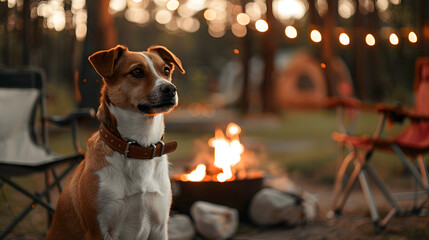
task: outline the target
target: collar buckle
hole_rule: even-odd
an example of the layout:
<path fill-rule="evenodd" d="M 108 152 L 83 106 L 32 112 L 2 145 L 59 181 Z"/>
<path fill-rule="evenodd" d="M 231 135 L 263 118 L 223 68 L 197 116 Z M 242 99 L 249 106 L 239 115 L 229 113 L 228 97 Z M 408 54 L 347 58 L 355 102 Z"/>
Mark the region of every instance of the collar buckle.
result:
<path fill-rule="evenodd" d="M 163 141 L 160 140 L 155 144 L 151 144 L 151 147 L 153 147 L 151 158 L 153 159 L 155 157 L 157 148 L 156 144 L 158 144 L 158 143 L 161 144 L 161 150 L 159 156 L 162 156 L 164 154 L 165 144 Z"/>
<path fill-rule="evenodd" d="M 124 152 L 124 158 L 126 159 L 128 158 L 128 154 L 130 151 L 130 146 L 131 144 L 135 144 L 138 142 L 131 140 L 126 140 L 125 138 L 125 140 L 127 143 L 126 148 Z"/>

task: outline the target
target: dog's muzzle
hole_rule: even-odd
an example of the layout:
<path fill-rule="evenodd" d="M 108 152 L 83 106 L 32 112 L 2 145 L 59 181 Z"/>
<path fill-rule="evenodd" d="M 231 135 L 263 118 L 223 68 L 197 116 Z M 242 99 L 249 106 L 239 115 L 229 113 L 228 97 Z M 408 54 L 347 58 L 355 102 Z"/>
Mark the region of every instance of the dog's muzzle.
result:
<path fill-rule="evenodd" d="M 156 91 L 148 98 L 152 100 L 150 100 L 150 104 L 141 104 L 137 105 L 137 108 L 142 112 L 150 114 L 163 112 L 168 111 L 175 107 L 177 104 L 177 92 L 176 88 L 173 84 L 167 83 L 169 84 L 164 84 L 160 85 Z"/>

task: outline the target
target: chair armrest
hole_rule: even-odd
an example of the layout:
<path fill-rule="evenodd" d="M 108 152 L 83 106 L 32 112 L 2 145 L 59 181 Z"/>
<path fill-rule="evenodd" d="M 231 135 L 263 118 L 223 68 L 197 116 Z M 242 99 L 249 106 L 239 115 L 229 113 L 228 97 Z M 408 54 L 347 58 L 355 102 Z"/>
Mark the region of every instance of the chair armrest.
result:
<path fill-rule="evenodd" d="M 79 120 L 83 120 L 90 119 L 95 117 L 95 113 L 94 109 L 90 108 L 79 108 L 81 109 L 76 109 L 70 112 L 68 115 L 64 116 L 50 116 L 46 117 L 46 120 L 56 125 L 60 126 L 64 126 L 72 124 L 74 121 Z"/>
<path fill-rule="evenodd" d="M 356 109 L 368 111 L 372 111 L 372 112 L 376 111 L 376 108 L 372 105 L 364 103 L 361 101 L 355 98 L 349 97 L 331 97 L 325 102 L 325 106 L 329 108 L 340 107 Z"/>
<path fill-rule="evenodd" d="M 413 110 L 408 109 L 398 106 L 391 105 L 385 104 L 377 104 L 376 107 L 377 111 L 382 113 L 386 115 L 390 120 L 397 122 L 402 122 L 407 116 L 411 120 L 416 122 L 421 121 L 429 121 L 429 115 L 426 115 Z"/>

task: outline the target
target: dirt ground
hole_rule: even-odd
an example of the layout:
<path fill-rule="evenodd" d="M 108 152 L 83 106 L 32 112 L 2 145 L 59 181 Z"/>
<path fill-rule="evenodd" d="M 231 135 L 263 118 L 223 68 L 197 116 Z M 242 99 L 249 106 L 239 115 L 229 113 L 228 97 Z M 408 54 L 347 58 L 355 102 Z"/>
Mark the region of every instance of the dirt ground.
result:
<path fill-rule="evenodd" d="M 363 194 L 357 186 L 350 196 L 343 213 L 341 217 L 328 218 L 327 215 L 331 208 L 331 203 L 332 191 L 330 187 L 316 186 L 313 184 L 301 188 L 311 193 L 316 194 L 318 201 L 318 216 L 313 222 L 295 226 L 290 226 L 284 225 L 273 227 L 258 227 L 254 225 L 246 223 L 241 224 L 239 230 L 232 239 L 237 240 L 281 240 L 285 239 L 298 240 L 329 240 L 333 239 L 346 240 L 370 240 L 374 239 L 387 240 L 400 240 L 413 239 L 425 240 L 429 239 L 429 216 L 408 216 L 394 217 L 389 223 L 384 231 L 378 231 L 372 222 Z M 19 227 L 5 238 L 7 240 L 34 240 L 43 239 L 43 235 L 46 224 L 44 219 L 46 215 L 41 210 L 38 214 L 34 214 L 30 216 L 29 222 L 23 224 L 32 225 L 33 229 L 29 231 L 29 228 L 23 227 Z M 378 207 L 381 209 L 382 214 L 388 211 L 388 204 L 382 200 L 381 194 L 376 192 L 375 197 L 379 203 Z M 0 216 L 0 221 L 4 224 L 5 218 L 11 218 L 3 213 Z M 199 236 L 195 236 L 195 240 L 204 239 Z M 426 208 L 429 208 L 429 203 L 426 203 Z"/>
<path fill-rule="evenodd" d="M 286 239 L 297 240 L 361 240 L 370 240 L 374 239 L 387 240 L 409 240 L 414 239 L 425 240 L 429 240 L 429 215 L 423 216 L 410 215 L 408 216 L 396 216 L 389 222 L 386 228 L 382 231 L 374 226 L 367 206 L 363 194 L 357 185 L 346 203 L 342 216 L 336 217 L 327 217 L 331 211 L 332 191 L 331 187 L 317 186 L 313 184 L 301 187 L 311 193 L 315 193 L 318 200 L 318 216 L 315 221 L 297 226 L 279 226 L 271 228 L 259 228 L 250 226 L 244 228 L 242 233 L 239 233 L 232 239 L 237 240 L 282 240 Z M 381 218 L 390 210 L 388 202 L 384 200 L 380 192 L 374 191 L 375 198 L 378 203 L 377 207 L 379 207 Z M 404 208 L 412 206 L 410 202 L 402 202 L 401 204 Z M 428 201 L 425 206 L 425 210 L 429 208 Z"/>

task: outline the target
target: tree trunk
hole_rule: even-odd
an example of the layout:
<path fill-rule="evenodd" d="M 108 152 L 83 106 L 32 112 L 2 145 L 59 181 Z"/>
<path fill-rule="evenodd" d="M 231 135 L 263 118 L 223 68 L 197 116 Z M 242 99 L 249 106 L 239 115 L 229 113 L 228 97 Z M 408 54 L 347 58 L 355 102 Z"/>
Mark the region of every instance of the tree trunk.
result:
<path fill-rule="evenodd" d="M 96 72 L 88 61 L 88 57 L 96 51 L 107 49 L 114 47 L 118 43 L 116 30 L 113 17 L 108 11 L 109 1 L 101 0 L 86 1 L 88 14 L 87 25 L 87 34 L 84 43 L 82 58 L 79 77 L 79 87 L 82 98 L 80 103 L 80 107 L 91 107 L 97 109 L 99 104 L 99 92 L 102 84 L 101 77 Z"/>
<path fill-rule="evenodd" d="M 326 66 L 325 70 L 328 89 L 328 96 L 337 95 L 336 88 L 336 76 L 334 71 L 330 64 L 333 64 L 333 61 L 336 56 L 335 41 L 334 42 L 335 37 L 334 32 L 336 24 L 336 20 L 338 5 L 338 1 L 334 0 L 328 0 L 328 10 L 324 18 L 324 23 L 322 37 L 322 43 L 323 41 L 322 49 L 322 60 L 325 62 Z"/>
<path fill-rule="evenodd" d="M 421 0 L 420 2 L 421 8 L 420 6 L 421 30 L 421 34 L 422 38 L 420 44 L 421 47 L 420 56 L 429 56 L 429 1 L 425 0 Z"/>
<path fill-rule="evenodd" d="M 266 18 L 269 28 L 267 32 L 263 33 L 263 57 L 265 65 L 264 74 L 264 78 L 261 89 L 262 93 L 262 109 L 264 113 L 272 113 L 277 111 L 277 107 L 275 103 L 274 87 L 274 63 L 275 51 L 277 47 L 276 39 L 279 37 L 275 33 L 277 20 L 274 17 L 272 9 L 272 0 L 266 0 L 267 9 Z"/>
<path fill-rule="evenodd" d="M 369 87 L 370 87 L 366 78 L 365 55 L 366 51 L 366 47 L 361 39 L 365 39 L 363 30 L 364 28 L 363 17 L 359 10 L 356 10 L 353 21 L 353 39 L 360 39 L 355 41 L 353 50 L 354 60 L 354 74 L 353 74 L 356 86 L 357 97 L 361 99 L 368 99 L 368 91 Z M 355 0 L 355 3 L 358 9 L 359 4 L 359 0 Z M 376 43 L 376 47 L 380 43 Z"/>
<path fill-rule="evenodd" d="M 249 112 L 250 103 L 249 94 L 249 72 L 250 66 L 249 66 L 251 42 L 250 35 L 248 32 L 244 37 L 237 39 L 239 40 L 240 52 L 240 56 L 241 64 L 243 67 L 243 82 L 241 96 L 240 106 L 242 115 L 247 115 Z M 242 9 L 246 9 L 245 8 L 246 1 L 244 0 L 239 1 L 241 2 Z M 246 30 L 248 31 L 249 30 L 246 26 Z"/>

